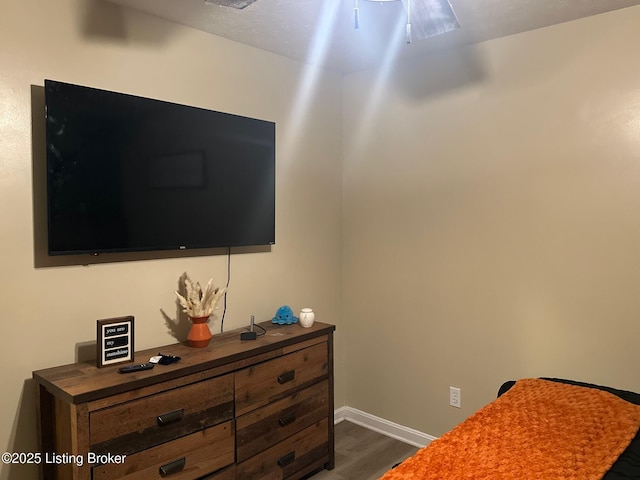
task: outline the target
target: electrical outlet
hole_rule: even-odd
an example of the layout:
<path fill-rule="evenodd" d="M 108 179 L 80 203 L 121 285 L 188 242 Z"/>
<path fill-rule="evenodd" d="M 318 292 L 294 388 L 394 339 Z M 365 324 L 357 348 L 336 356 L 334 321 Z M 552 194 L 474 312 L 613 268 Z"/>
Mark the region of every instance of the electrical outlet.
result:
<path fill-rule="evenodd" d="M 450 386 L 450 401 L 449 399 L 450 406 L 456 407 L 457 408 L 461 408 L 461 389 L 459 388 Z"/>

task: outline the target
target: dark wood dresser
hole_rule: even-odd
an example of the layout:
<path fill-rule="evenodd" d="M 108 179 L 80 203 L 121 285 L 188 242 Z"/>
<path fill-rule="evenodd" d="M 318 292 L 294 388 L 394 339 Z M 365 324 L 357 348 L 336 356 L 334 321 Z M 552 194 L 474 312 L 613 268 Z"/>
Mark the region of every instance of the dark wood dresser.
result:
<path fill-rule="evenodd" d="M 109 479 L 208 479 L 223 480 L 298 479 L 314 471 L 334 468 L 333 333 L 335 326 L 316 322 L 311 328 L 302 328 L 297 324 L 281 326 L 263 322 L 266 333 L 255 340 L 241 341 L 239 329 L 214 336 L 207 348 L 191 348 L 180 343 L 135 353 L 135 363 L 143 363 L 159 353 L 181 356 L 182 361 L 171 365 L 158 365 L 152 370 L 123 374 L 117 373 L 120 365 L 98 368 L 92 363 L 76 363 L 32 372 L 37 383 L 39 427 L 42 457 L 42 475 L 44 479 L 104 480 Z"/>

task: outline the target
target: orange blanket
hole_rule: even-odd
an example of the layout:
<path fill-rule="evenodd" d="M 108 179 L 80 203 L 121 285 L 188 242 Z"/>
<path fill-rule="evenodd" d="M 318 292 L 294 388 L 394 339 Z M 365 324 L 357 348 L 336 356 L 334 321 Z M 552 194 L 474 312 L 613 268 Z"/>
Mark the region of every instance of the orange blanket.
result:
<path fill-rule="evenodd" d="M 640 407 L 625 401 L 609 393 L 595 389 L 536 379 L 525 379 L 519 381 L 506 393 L 474 414 L 449 432 L 419 451 L 415 455 L 384 475 L 380 480 L 456 480 L 460 479 L 523 480 L 533 479 L 548 480 L 590 480 L 601 479 L 634 437 L 640 425 Z"/>

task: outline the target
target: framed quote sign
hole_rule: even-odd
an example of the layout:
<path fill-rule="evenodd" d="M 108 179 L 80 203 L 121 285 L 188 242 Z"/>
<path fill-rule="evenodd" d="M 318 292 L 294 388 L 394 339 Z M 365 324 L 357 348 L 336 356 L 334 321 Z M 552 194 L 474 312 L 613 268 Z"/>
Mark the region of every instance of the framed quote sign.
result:
<path fill-rule="evenodd" d="M 102 367 L 125 362 L 132 362 L 134 359 L 134 316 L 119 317 L 107 319 L 97 320 L 97 366 Z"/>

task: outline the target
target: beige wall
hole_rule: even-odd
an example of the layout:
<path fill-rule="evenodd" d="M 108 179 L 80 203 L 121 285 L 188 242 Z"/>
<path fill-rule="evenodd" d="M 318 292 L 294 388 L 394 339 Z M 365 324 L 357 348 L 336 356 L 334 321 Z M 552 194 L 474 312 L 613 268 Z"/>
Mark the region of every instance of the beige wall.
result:
<path fill-rule="evenodd" d="M 344 82 L 344 305 L 348 406 L 438 436 L 493 398 L 503 380 L 531 376 L 558 376 L 640 390 L 640 91 L 640 65 L 638 58 L 640 7 L 635 7 L 498 40 L 401 65 L 386 78 L 370 71 L 349 75 Z M 463 409 L 448 407 L 448 386 L 461 387 Z"/>
<path fill-rule="evenodd" d="M 206 282 L 212 276 L 218 285 L 226 281 L 226 255 L 138 260 L 139 256 L 118 256 L 119 262 L 39 268 L 45 241 L 41 227 L 42 213 L 33 211 L 42 198 L 43 121 L 41 108 L 43 79 L 49 78 L 271 120 L 277 122 L 277 213 L 276 243 L 271 252 L 232 255 L 226 329 L 246 326 L 252 313 L 260 320 L 269 320 L 280 305 L 289 304 L 296 310 L 307 305 L 314 307 L 318 320 L 339 324 L 335 342 L 340 346 L 341 284 L 341 77 L 324 73 L 301 113 L 293 108 L 300 105 L 297 90 L 306 72 L 299 63 L 144 15 L 127 12 L 106 3 L 75 0 L 44 2 L 0 0 L 0 295 L 2 314 L 0 341 L 2 390 L 0 397 L 0 444 L 2 451 L 32 451 L 36 450 L 35 393 L 30 379 L 33 370 L 75 361 L 77 347 L 95 341 L 95 319 L 131 314 L 135 316 L 137 348 L 150 348 L 175 342 L 166 325 L 163 310 L 171 319 L 176 319 L 175 291 L 179 276 L 186 270 L 192 277 Z M 36 478 L 34 468 L 1 466 L 0 479 Z M 344 398 L 340 373 L 344 371 L 337 358 L 337 399 Z M 220 321 L 213 322 L 212 331 L 219 332 Z M 38 116 L 32 120 L 32 99 Z"/>

